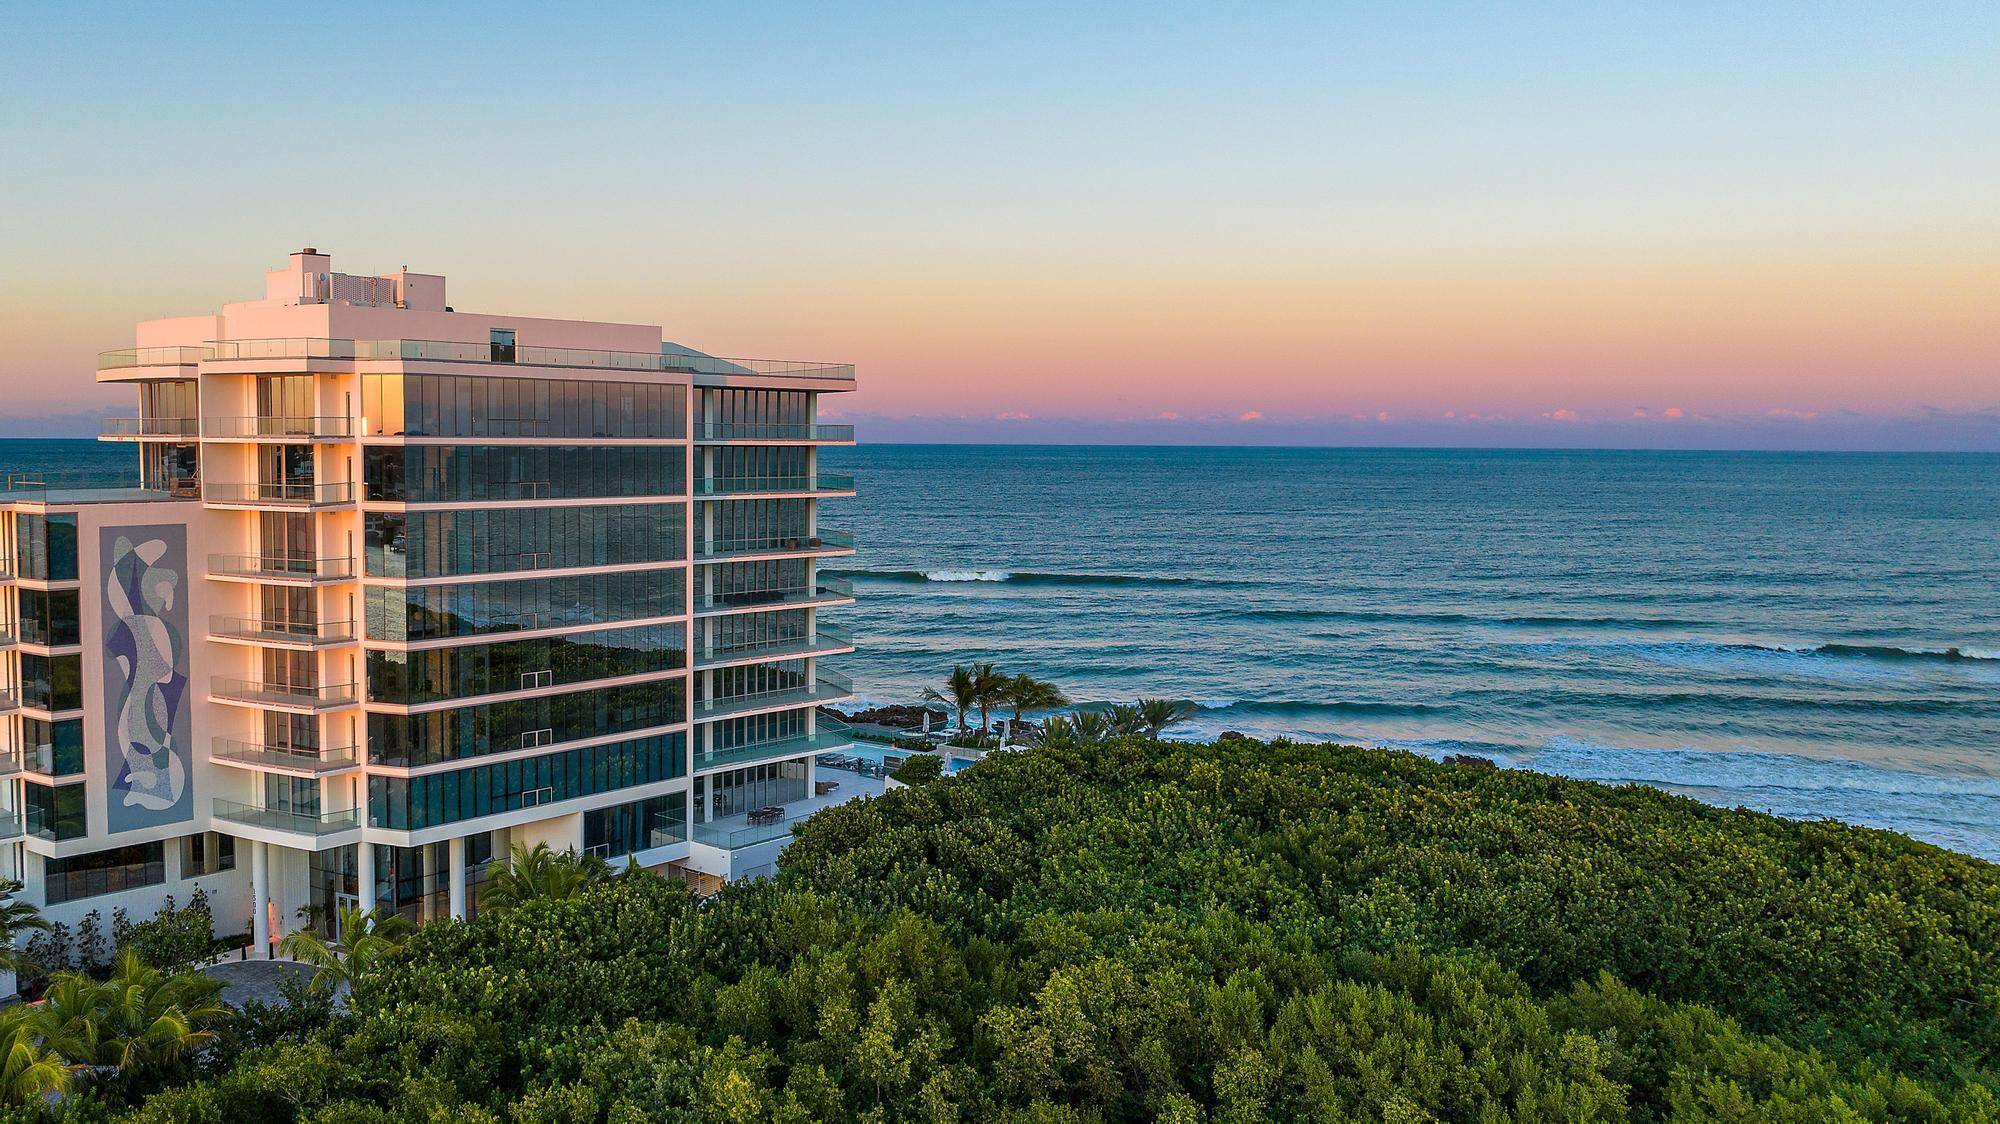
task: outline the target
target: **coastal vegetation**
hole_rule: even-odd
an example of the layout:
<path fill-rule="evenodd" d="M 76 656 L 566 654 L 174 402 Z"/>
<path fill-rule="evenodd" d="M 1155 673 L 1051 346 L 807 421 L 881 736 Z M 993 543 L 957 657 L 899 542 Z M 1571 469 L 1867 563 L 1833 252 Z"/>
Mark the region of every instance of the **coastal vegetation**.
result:
<path fill-rule="evenodd" d="M 1076 737 L 1074 731 L 1033 750 L 996 754 L 960 774 L 823 811 L 801 825 L 775 880 L 729 886 L 704 901 L 678 882 L 629 873 L 457 922 L 431 923 L 355 979 L 347 1009 L 275 1037 L 209 1048 L 200 1078 L 151 1097 L 137 1120 L 1258 1120 L 1994 1120 L 2000 1105 L 2000 868 L 1888 833 L 1718 809 L 1665 793 L 1339 746 Z"/>

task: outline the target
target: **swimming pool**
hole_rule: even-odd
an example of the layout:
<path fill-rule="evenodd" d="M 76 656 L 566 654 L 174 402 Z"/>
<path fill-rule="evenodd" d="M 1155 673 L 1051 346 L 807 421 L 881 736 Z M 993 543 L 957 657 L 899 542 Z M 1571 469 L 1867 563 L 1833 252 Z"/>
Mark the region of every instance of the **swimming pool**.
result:
<path fill-rule="evenodd" d="M 840 751 L 850 756 L 886 764 L 892 761 L 896 763 L 912 755 L 912 752 L 857 740 L 850 749 Z M 955 774 L 975 763 L 972 759 L 950 756 L 946 760 L 946 773 Z"/>

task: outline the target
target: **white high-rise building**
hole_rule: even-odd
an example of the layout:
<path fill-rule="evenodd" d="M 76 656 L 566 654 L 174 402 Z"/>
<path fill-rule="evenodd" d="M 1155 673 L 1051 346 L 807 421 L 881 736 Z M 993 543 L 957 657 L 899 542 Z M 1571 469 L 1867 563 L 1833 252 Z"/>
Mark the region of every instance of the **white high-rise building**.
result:
<path fill-rule="evenodd" d="M 7 631 L 4 706 L 18 868 L 28 898 L 58 922 L 122 908 L 135 921 L 202 886 L 224 935 L 241 923 L 255 947 L 344 905 L 385 906 L 419 919 L 468 914 L 486 865 L 514 843 L 539 843 L 724 879 L 768 869 L 793 817 L 869 785 L 857 776 L 817 777 L 816 756 L 849 746 L 846 729 L 815 712 L 850 691 L 821 661 L 853 648 L 819 613 L 852 600 L 848 587 L 818 572 L 822 558 L 852 552 L 851 539 L 819 525 L 821 499 L 852 494 L 852 480 L 820 472 L 818 449 L 853 442 L 852 428 L 817 422 L 820 395 L 854 389 L 852 366 L 715 358 L 663 341 L 659 326 L 501 316 L 452 310 L 441 275 L 349 276 L 309 248 L 267 275 L 265 298 L 137 326 L 136 346 L 101 356 L 98 379 L 138 390 L 138 417 L 106 422 L 102 439 L 137 444 L 137 478 L 129 488 L 66 488 L 53 477 L 10 479 L 0 503 Z"/>

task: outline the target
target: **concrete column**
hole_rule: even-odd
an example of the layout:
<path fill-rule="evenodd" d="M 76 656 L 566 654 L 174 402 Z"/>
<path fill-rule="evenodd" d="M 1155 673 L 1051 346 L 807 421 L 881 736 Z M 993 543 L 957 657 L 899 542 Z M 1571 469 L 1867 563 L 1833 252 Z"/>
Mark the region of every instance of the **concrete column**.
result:
<path fill-rule="evenodd" d="M 269 890 L 268 861 L 266 843 L 249 840 L 251 855 L 252 895 L 252 940 L 255 958 L 266 959 L 270 957 L 270 939 L 268 906 Z"/>
<path fill-rule="evenodd" d="M 455 836 L 446 846 L 446 851 L 452 863 L 452 920 L 466 920 L 466 836 Z"/>
<path fill-rule="evenodd" d="M 371 842 L 362 839 L 356 846 L 357 879 L 359 908 L 365 913 L 376 909 L 375 848 Z"/>

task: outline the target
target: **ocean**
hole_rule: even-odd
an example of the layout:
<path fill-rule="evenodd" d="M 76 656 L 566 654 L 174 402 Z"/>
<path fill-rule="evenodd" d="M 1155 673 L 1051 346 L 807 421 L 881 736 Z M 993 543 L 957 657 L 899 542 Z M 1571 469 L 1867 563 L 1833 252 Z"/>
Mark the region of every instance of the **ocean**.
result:
<path fill-rule="evenodd" d="M 1313 449 L 895 446 L 827 450 L 823 460 L 858 477 L 859 499 L 827 504 L 828 522 L 855 530 L 861 553 L 833 565 L 854 574 L 860 604 L 846 611 L 862 649 L 842 661 L 868 702 L 913 701 L 958 662 L 982 660 L 1056 681 L 1079 703 L 1176 696 L 1201 708 L 1175 735 L 1251 734 L 1400 747 L 1435 757 L 1458 752 L 1593 781 L 1647 783 L 1722 805 L 1881 827 L 2000 861 L 2000 461 L 1994 456 Z"/>
<path fill-rule="evenodd" d="M 1201 709 L 1172 736 L 1211 737 L 1224 731 L 1486 756 L 1501 764 L 1614 783 L 1643 782 L 1723 805 L 1886 828 L 1995 861 L 2000 853 L 2000 456 L 868 445 L 824 451 L 824 466 L 859 476 L 859 498 L 827 503 L 825 522 L 856 532 L 861 552 L 829 566 L 854 575 L 860 604 L 832 614 L 855 629 L 860 651 L 835 663 L 855 679 L 859 705 L 913 701 L 956 663 L 982 660 L 1058 682 L 1079 704 L 1161 696 L 1191 699 Z M 0 468 L 119 477 L 133 461 L 130 448 L 84 442 L 0 441 Z"/>

